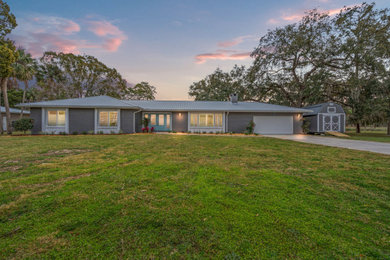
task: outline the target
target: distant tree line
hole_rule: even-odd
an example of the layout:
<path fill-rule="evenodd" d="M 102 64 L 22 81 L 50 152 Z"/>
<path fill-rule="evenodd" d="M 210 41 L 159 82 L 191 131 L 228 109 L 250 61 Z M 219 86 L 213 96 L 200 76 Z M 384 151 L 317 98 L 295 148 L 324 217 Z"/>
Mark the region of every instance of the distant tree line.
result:
<path fill-rule="evenodd" d="M 307 12 L 300 22 L 276 28 L 270 31 L 259 40 L 259 44 L 251 55 L 254 59 L 253 64 L 248 68 L 241 66 L 236 66 L 229 72 L 224 72 L 219 69 L 198 82 L 193 83 L 190 87 L 188 94 L 198 100 L 228 100 L 231 93 L 235 92 L 239 94 L 240 100 L 268 102 L 298 107 L 330 100 L 342 104 L 348 113 L 349 122 L 355 124 L 358 133 L 362 124 L 382 124 L 387 123 L 390 136 L 390 20 L 389 9 L 376 9 L 374 4 L 364 3 L 354 7 L 346 7 L 333 17 L 315 10 Z"/>
<path fill-rule="evenodd" d="M 46 100 L 87 97 L 89 96 L 106 95 L 122 99 L 138 99 L 151 100 L 155 99 L 156 92 L 156 88 L 147 82 L 143 82 L 133 85 L 126 82 L 115 68 L 110 68 L 93 56 L 87 55 L 79 55 L 51 52 L 53 51 L 45 52 L 41 58 L 35 59 L 25 50 L 21 48 L 17 49 L 14 43 L 6 37 L 17 25 L 16 18 L 11 12 L 7 3 L 2 0 L 0 0 L 0 83 L 1 87 L 0 96 L 0 106 L 4 105 L 6 109 L 7 132 L 11 133 L 12 129 L 11 124 L 9 108 L 14 106 L 19 103 Z M 0 132 L 3 133 L 3 127 L 2 116 L 0 116 Z M 21 117 L 24 108 L 22 108 Z"/>

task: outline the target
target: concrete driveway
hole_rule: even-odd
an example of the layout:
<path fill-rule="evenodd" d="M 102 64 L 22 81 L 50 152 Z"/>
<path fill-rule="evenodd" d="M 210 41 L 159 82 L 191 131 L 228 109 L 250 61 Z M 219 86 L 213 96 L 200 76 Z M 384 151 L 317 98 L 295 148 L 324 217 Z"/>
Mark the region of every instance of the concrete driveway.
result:
<path fill-rule="evenodd" d="M 352 140 L 330 137 L 317 136 L 307 135 L 264 135 L 264 136 L 286 140 L 290 140 L 307 143 L 336 147 L 351 149 L 356 150 L 367 151 L 384 154 L 390 155 L 390 143 L 378 142 L 368 141 Z"/>

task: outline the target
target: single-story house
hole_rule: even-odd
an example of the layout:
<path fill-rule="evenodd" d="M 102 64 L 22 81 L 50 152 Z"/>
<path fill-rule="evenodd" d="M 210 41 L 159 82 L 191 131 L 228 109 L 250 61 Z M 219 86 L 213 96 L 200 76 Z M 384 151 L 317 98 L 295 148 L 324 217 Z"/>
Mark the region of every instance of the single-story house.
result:
<path fill-rule="evenodd" d="M 322 133 L 330 131 L 336 132 L 340 132 L 344 133 L 346 124 L 346 115 L 341 105 L 337 104 L 333 102 L 328 102 L 319 104 L 305 107 L 305 109 L 311 110 L 313 112 L 308 112 L 303 114 L 304 119 L 309 122 L 309 133 Z"/>
<path fill-rule="evenodd" d="M 102 96 L 28 103 L 18 105 L 30 108 L 31 116 L 34 120 L 34 127 L 31 133 L 36 134 L 44 132 L 49 133 L 80 133 L 84 132 L 107 133 L 132 133 L 141 132 L 142 126 L 142 118 L 147 117 L 150 121 L 150 126 L 156 131 L 197 132 L 230 132 L 241 133 L 245 131 L 250 121 L 253 120 L 255 124 L 255 133 L 264 134 L 296 134 L 302 132 L 302 114 L 311 110 L 256 102 L 237 102 L 237 95 L 232 95 L 231 101 L 165 101 L 121 100 L 106 96 Z"/>
<path fill-rule="evenodd" d="M 10 108 L 11 120 L 11 122 L 19 119 L 20 117 L 21 110 L 13 108 Z M 8 130 L 7 129 L 6 112 L 5 107 L 1 106 L 0 109 L 0 116 L 2 116 L 3 128 L 4 131 Z M 29 111 L 24 110 L 23 113 L 23 117 L 29 117 L 30 113 Z"/>

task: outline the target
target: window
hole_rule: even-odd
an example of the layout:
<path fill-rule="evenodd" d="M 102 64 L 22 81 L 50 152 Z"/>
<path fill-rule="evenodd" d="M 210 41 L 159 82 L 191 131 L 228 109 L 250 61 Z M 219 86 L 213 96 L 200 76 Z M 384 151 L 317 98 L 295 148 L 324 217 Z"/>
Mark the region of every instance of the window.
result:
<path fill-rule="evenodd" d="M 166 127 L 169 128 L 170 128 L 170 116 L 168 113 L 166 116 Z"/>
<path fill-rule="evenodd" d="M 116 111 L 100 111 L 99 114 L 99 126 L 108 127 L 113 127 L 117 126 L 118 114 L 118 112 Z"/>
<path fill-rule="evenodd" d="M 223 117 L 222 113 L 191 113 L 190 124 L 191 127 L 222 127 L 222 123 Z"/>
<path fill-rule="evenodd" d="M 159 117 L 158 124 L 160 126 L 164 126 L 164 114 L 159 114 L 158 119 Z"/>
<path fill-rule="evenodd" d="M 335 113 L 336 112 L 336 108 L 334 107 L 328 107 L 327 110 L 328 113 Z"/>
<path fill-rule="evenodd" d="M 191 120 L 190 124 L 192 127 L 196 127 L 198 124 L 198 114 L 195 114 L 191 113 Z"/>
<path fill-rule="evenodd" d="M 151 114 L 150 117 L 150 124 L 152 125 L 156 125 L 156 114 Z"/>
<path fill-rule="evenodd" d="M 66 118 L 66 114 L 65 110 L 48 110 L 48 114 L 47 123 L 48 126 L 65 126 Z"/>

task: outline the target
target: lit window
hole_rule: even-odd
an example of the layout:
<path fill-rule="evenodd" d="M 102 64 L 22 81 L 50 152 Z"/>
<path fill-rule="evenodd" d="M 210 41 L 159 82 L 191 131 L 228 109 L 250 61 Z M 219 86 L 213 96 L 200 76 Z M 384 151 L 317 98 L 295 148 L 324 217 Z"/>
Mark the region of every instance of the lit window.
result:
<path fill-rule="evenodd" d="M 158 125 L 160 126 L 164 126 L 164 114 L 159 114 L 158 119 Z"/>
<path fill-rule="evenodd" d="M 222 114 L 218 113 L 220 114 L 215 114 L 215 126 L 218 127 L 222 127 Z"/>
<path fill-rule="evenodd" d="M 222 127 L 223 121 L 222 123 L 223 118 L 223 114 L 221 113 L 191 113 L 190 123 L 191 127 Z"/>
<path fill-rule="evenodd" d="M 150 117 L 150 124 L 152 125 L 156 125 L 156 114 L 151 114 Z"/>
<path fill-rule="evenodd" d="M 107 127 L 111 126 L 109 127 L 117 126 L 118 114 L 118 112 L 114 111 L 100 111 L 99 114 L 99 126 Z"/>
<path fill-rule="evenodd" d="M 170 116 L 168 113 L 166 116 L 166 127 L 169 128 L 170 128 Z"/>
<path fill-rule="evenodd" d="M 194 127 L 198 126 L 198 114 L 195 114 L 191 113 L 191 123 L 190 123 L 192 127 Z"/>
<path fill-rule="evenodd" d="M 48 110 L 48 114 L 47 123 L 48 126 L 65 126 L 66 118 L 66 114 L 65 110 Z"/>
<path fill-rule="evenodd" d="M 199 126 L 203 127 L 206 126 L 206 114 L 199 114 Z"/>

